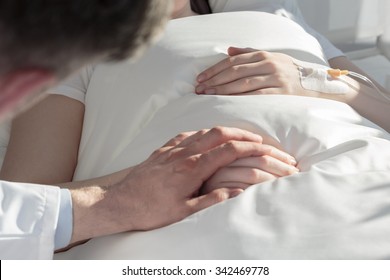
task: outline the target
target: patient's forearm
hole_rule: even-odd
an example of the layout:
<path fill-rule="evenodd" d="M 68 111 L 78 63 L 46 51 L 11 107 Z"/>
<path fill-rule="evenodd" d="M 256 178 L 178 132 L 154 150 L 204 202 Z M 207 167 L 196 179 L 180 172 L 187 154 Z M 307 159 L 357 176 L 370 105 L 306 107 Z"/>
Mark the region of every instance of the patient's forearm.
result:
<path fill-rule="evenodd" d="M 340 100 L 347 103 L 363 116 L 390 132 L 390 101 L 385 98 L 375 89 L 361 81 L 355 81 L 351 79 L 347 79 L 351 82 L 351 92 L 347 95 L 345 100 Z M 346 57 L 337 57 L 328 61 L 332 68 L 344 69 L 358 73 L 369 78 L 385 95 L 390 93 L 385 89 L 371 77 L 361 69 L 354 64 Z"/>
<path fill-rule="evenodd" d="M 390 101 L 386 99 L 379 93 L 374 89 L 370 87 L 360 83 L 360 88 L 359 93 L 355 95 L 346 102 L 356 110 L 359 114 L 380 126 L 389 132 L 390 132 Z"/>

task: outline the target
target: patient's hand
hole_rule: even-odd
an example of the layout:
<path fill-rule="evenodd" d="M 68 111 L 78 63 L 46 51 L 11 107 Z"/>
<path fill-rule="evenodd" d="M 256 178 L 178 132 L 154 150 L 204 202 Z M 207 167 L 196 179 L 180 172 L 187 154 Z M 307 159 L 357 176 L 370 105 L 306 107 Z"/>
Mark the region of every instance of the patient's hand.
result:
<path fill-rule="evenodd" d="M 212 66 L 199 74 L 197 78 L 198 84 L 196 87 L 196 94 L 225 95 L 246 95 L 269 94 L 286 94 L 321 98 L 333 100 L 345 103 L 349 105 L 361 115 L 390 132 L 389 110 L 390 102 L 388 97 L 390 93 L 368 75 L 361 69 L 355 65 L 347 58 L 342 56 L 334 58 L 329 61 L 330 66 L 335 69 L 347 69 L 351 72 L 355 72 L 371 79 L 377 87 L 362 82 L 362 80 L 347 76 L 343 76 L 341 80 L 349 87 L 343 94 L 334 94 L 318 91 L 306 89 L 302 87 L 298 69 L 291 56 L 279 53 L 273 53 L 247 48 L 247 49 L 231 47 L 228 50 L 229 57 Z"/>
<path fill-rule="evenodd" d="M 296 162 L 294 158 L 286 153 L 268 145 L 263 145 L 267 147 L 267 153 L 262 156 L 242 158 L 237 160 L 228 166 L 220 169 L 210 178 L 205 182 L 201 191 L 204 194 L 220 188 L 238 188 L 245 189 L 251 185 L 264 182 L 273 179 L 294 174 L 300 171 L 296 167 Z"/>
<path fill-rule="evenodd" d="M 290 56 L 279 53 L 274 53 L 247 48 L 247 49 L 231 47 L 228 50 L 229 57 L 212 66 L 199 74 L 197 78 L 198 83 L 196 90 L 196 94 L 216 94 L 221 95 L 244 94 L 280 94 L 309 95 L 315 95 L 315 93 L 302 88 L 299 78 L 299 73 L 297 67 Z"/>

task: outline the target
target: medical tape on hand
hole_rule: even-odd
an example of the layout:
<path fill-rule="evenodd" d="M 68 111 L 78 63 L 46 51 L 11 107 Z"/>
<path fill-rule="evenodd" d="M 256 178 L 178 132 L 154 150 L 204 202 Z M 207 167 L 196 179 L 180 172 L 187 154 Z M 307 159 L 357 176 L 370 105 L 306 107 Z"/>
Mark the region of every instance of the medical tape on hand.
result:
<path fill-rule="evenodd" d="M 294 59 L 293 62 L 297 67 L 299 72 L 300 80 L 301 84 L 304 89 L 325 93 L 330 94 L 345 94 L 349 92 L 349 88 L 348 84 L 341 79 L 332 77 L 327 73 L 330 68 L 323 65 L 306 62 Z"/>

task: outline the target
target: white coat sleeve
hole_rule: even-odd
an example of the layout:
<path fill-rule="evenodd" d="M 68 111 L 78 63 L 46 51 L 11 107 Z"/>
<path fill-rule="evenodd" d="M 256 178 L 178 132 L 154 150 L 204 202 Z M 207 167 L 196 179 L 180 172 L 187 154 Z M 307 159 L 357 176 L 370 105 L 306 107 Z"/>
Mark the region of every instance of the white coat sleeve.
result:
<path fill-rule="evenodd" d="M 60 202 L 60 190 L 58 187 L 6 182 L 0 180 L 0 259 L 52 259 L 54 250 L 54 239 L 58 221 Z"/>

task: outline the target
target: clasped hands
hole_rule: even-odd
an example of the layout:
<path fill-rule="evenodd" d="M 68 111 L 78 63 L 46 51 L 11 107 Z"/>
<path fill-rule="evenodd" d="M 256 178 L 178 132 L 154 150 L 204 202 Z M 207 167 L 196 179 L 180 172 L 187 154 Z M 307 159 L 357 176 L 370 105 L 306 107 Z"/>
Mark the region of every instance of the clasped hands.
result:
<path fill-rule="evenodd" d="M 115 193 L 116 207 L 127 211 L 118 211 L 124 215 L 119 219 L 132 225 L 132 230 L 149 230 L 173 223 L 212 205 L 238 195 L 248 186 L 268 179 L 291 174 L 298 171 L 295 166 L 295 159 L 288 154 L 276 148 L 262 143 L 262 137 L 256 134 L 236 128 L 220 127 L 184 133 L 178 135 L 152 154 L 147 160 L 131 168 L 123 181 L 108 190 Z M 198 192 L 202 186 L 202 192 Z"/>

